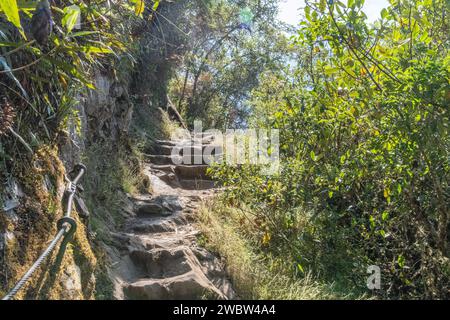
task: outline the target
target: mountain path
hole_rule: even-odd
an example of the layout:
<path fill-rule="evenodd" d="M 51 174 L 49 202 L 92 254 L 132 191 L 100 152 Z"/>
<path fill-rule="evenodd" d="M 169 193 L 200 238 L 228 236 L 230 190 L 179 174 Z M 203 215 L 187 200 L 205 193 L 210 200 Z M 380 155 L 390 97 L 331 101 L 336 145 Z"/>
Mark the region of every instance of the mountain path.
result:
<path fill-rule="evenodd" d="M 215 255 L 198 245 L 196 240 L 199 233 L 194 221 L 201 202 L 214 195 L 218 190 L 214 188 L 214 183 L 206 175 L 207 164 L 188 164 L 174 165 L 170 156 L 173 148 L 181 146 L 193 149 L 193 137 L 176 141 L 156 141 L 155 155 L 146 155 L 145 172 L 150 179 L 153 193 L 130 198 L 125 208 L 128 218 L 120 232 L 112 233 L 113 245 L 106 248 L 113 261 L 109 272 L 114 284 L 114 299 L 136 299 L 143 300 L 166 299 L 232 299 L 236 296 L 225 270 L 224 262 Z M 202 149 L 213 144 L 213 136 L 202 135 L 199 139 Z M 190 156 L 193 161 L 195 156 Z"/>

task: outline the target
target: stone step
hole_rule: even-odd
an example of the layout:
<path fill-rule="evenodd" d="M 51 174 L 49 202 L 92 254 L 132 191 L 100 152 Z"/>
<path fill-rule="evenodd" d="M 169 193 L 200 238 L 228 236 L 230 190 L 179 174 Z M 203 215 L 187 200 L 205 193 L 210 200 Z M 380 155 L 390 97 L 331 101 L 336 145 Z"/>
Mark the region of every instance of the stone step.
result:
<path fill-rule="evenodd" d="M 215 182 L 211 180 L 197 179 L 179 179 L 176 174 L 169 172 L 160 171 L 154 175 L 158 176 L 157 177 L 165 183 L 174 188 L 178 188 L 186 190 L 208 190 L 216 188 Z"/>
<path fill-rule="evenodd" d="M 146 250 L 163 249 L 171 249 L 182 246 L 186 243 L 187 239 L 185 239 L 184 235 L 177 234 L 175 233 L 170 235 L 170 237 L 168 233 L 162 233 L 163 237 L 159 238 L 157 238 L 153 237 L 153 235 L 144 240 L 143 241 Z"/>
<path fill-rule="evenodd" d="M 184 155 L 182 158 L 182 162 L 180 163 L 175 163 L 173 164 L 180 165 L 210 165 L 214 163 L 222 163 L 223 161 L 223 157 L 222 153 L 217 155 Z"/>
<path fill-rule="evenodd" d="M 219 145 L 204 145 L 188 144 L 186 145 L 174 145 L 176 146 L 168 145 L 164 145 L 158 146 L 158 150 L 160 154 L 165 155 L 171 155 L 173 151 L 178 155 L 190 154 L 192 155 L 196 153 L 201 154 L 214 155 L 223 153 L 223 147 Z"/>
<path fill-rule="evenodd" d="M 164 279 L 142 279 L 124 286 L 124 293 L 128 299 L 141 300 L 197 300 L 206 296 L 218 299 L 226 299 L 225 295 L 220 292 L 203 274 L 193 271 L 191 271 L 184 274 Z"/>
<path fill-rule="evenodd" d="M 192 134 L 192 139 L 198 141 L 200 140 L 201 141 L 204 143 L 211 143 L 216 140 L 216 136 L 210 133 L 205 133 L 204 132 L 200 133 Z"/>
<path fill-rule="evenodd" d="M 206 173 L 209 166 L 207 165 L 177 165 L 174 169 L 176 174 L 179 178 L 180 179 L 187 179 L 185 180 L 194 179 L 199 179 L 210 180 Z"/>
<path fill-rule="evenodd" d="M 173 165 L 164 165 L 150 164 L 150 168 L 154 171 L 156 170 L 162 172 L 171 173 L 175 174 L 175 166 Z"/>
<path fill-rule="evenodd" d="M 147 215 L 156 216 L 168 216 L 172 214 L 172 211 L 156 203 L 144 201 L 140 202 L 135 205 L 135 212 L 137 216 L 149 216 Z"/>
<path fill-rule="evenodd" d="M 179 182 L 178 178 L 175 174 L 175 173 L 170 172 L 158 171 L 155 173 L 155 177 L 156 176 L 165 183 L 172 187 L 177 188 L 182 188 L 181 184 Z"/>
<path fill-rule="evenodd" d="M 171 249 L 154 249 L 149 251 L 141 250 L 133 250 L 130 254 L 131 260 L 137 265 L 144 268 L 150 278 L 156 278 L 158 279 L 171 277 L 183 274 L 193 270 L 199 262 L 193 252 L 187 246 L 181 246 Z"/>
<path fill-rule="evenodd" d="M 157 165 L 163 165 L 174 164 L 173 160 L 178 161 L 174 159 L 176 159 L 169 155 L 157 155 L 145 154 L 143 155 L 145 159 L 146 160 Z M 177 160 L 180 161 L 182 160 Z"/>
<path fill-rule="evenodd" d="M 210 166 L 204 164 L 200 165 L 175 165 L 165 164 L 167 165 L 150 164 L 150 166 L 153 170 L 157 170 L 162 172 L 173 173 L 181 180 L 186 180 L 199 179 L 210 180 L 206 173 L 207 169 Z"/>
<path fill-rule="evenodd" d="M 207 145 L 208 145 L 216 141 L 215 137 L 211 135 L 206 135 L 204 136 L 193 136 L 189 139 L 164 140 L 155 140 L 157 146 L 166 146 L 185 145 L 190 145 L 196 143 Z"/>
<path fill-rule="evenodd" d="M 204 190 L 213 189 L 215 186 L 215 182 L 211 180 L 206 180 L 200 179 L 202 180 L 194 179 L 183 179 L 178 181 L 179 185 L 184 189 L 189 190 Z"/>
<path fill-rule="evenodd" d="M 170 249 L 177 247 L 183 244 L 186 245 L 190 244 L 195 241 L 200 232 L 189 225 L 181 226 L 176 232 L 170 232 L 154 233 L 146 235 L 136 235 L 139 237 L 142 244 L 146 250 L 150 250 L 159 248 Z"/>
<path fill-rule="evenodd" d="M 214 162 L 222 162 L 222 154 L 207 156 L 203 156 L 202 154 L 198 155 L 193 155 L 195 154 L 189 155 L 180 156 L 164 155 L 159 155 L 143 154 L 146 160 L 153 164 L 160 165 L 166 165 L 170 164 L 175 165 L 195 165 L 210 164 Z"/>
<path fill-rule="evenodd" d="M 187 224 L 188 220 L 187 214 L 179 212 L 166 217 L 144 218 L 133 219 L 127 227 L 127 230 L 130 230 L 131 232 L 143 234 L 153 233 L 172 232 L 176 232 L 178 229 L 180 227 Z"/>
<path fill-rule="evenodd" d="M 176 146 L 170 145 L 159 145 L 157 148 L 160 154 L 165 155 L 171 155 L 172 151 L 172 149 Z"/>
<path fill-rule="evenodd" d="M 176 195 L 160 195 L 147 200 L 138 200 L 134 201 L 133 205 L 134 211 L 138 216 L 168 216 L 177 211 L 182 210 L 183 206 L 182 204 Z"/>
<path fill-rule="evenodd" d="M 194 137 L 208 137 L 213 136 L 215 135 L 211 132 L 205 132 L 201 131 L 203 132 L 192 132 L 191 136 Z"/>
<path fill-rule="evenodd" d="M 174 146 L 178 143 L 177 142 L 170 140 L 155 140 L 155 142 L 159 145 Z"/>

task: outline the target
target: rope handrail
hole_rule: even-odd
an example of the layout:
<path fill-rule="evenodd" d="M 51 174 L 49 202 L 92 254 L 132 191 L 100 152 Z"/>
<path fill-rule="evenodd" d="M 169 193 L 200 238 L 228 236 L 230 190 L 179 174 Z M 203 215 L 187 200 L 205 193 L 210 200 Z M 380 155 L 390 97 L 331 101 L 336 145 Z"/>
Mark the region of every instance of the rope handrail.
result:
<path fill-rule="evenodd" d="M 57 223 L 58 232 L 45 250 L 36 261 L 9 292 L 2 300 L 11 300 L 23 287 L 37 269 L 47 257 L 55 248 L 62 238 L 63 240 L 60 247 L 61 257 L 62 259 L 62 254 L 64 254 L 66 245 L 71 239 L 76 230 L 77 225 L 75 220 L 70 217 L 72 209 L 73 199 L 77 190 L 77 184 L 80 180 L 86 171 L 86 167 L 82 164 L 77 164 L 74 169 L 79 171 L 76 177 L 72 180 L 67 179 L 67 187 L 66 191 L 68 195 L 66 211 L 64 217 L 58 220 Z"/>

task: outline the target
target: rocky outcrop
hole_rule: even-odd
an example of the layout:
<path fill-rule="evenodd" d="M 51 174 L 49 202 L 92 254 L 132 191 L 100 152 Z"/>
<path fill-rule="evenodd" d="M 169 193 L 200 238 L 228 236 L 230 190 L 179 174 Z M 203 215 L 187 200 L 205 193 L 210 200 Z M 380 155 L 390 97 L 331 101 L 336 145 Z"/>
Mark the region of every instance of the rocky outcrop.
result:
<path fill-rule="evenodd" d="M 111 146 L 116 145 L 121 137 L 127 134 L 132 119 L 133 107 L 128 94 L 127 85 L 116 79 L 111 72 L 103 71 L 96 71 L 94 74 L 93 83 L 96 89 L 87 91 L 76 98 L 80 102 L 74 106 L 74 111 L 70 117 L 68 125 L 67 134 L 60 143 L 60 154 L 66 166 L 70 168 L 80 161 L 83 154 L 87 146 L 93 143 L 105 143 Z"/>
<path fill-rule="evenodd" d="M 105 140 L 113 144 L 117 142 L 122 135 L 128 131 L 132 116 L 132 105 L 128 95 L 128 91 L 126 85 L 115 79 L 108 73 L 97 71 L 94 77 L 94 83 L 96 90 L 89 91 L 84 102 L 84 107 L 87 117 L 87 140 L 99 142 Z"/>
<path fill-rule="evenodd" d="M 120 139 L 127 134 L 132 115 L 132 105 L 127 92 L 127 85 L 117 80 L 111 71 L 96 71 L 93 76 L 93 83 L 97 90 L 82 91 L 74 99 L 78 101 L 69 116 L 65 132 L 59 135 L 58 147 L 50 152 L 45 152 L 34 156 L 31 166 L 37 172 L 28 177 L 26 173 L 19 177 L 9 177 L 0 197 L 0 263 L 3 271 L 0 271 L 0 297 L 4 294 L 2 287 L 6 290 L 22 275 L 41 252 L 50 237 L 55 233 L 56 219 L 62 215 L 64 184 L 63 174 L 68 174 L 74 166 L 85 158 L 86 149 L 93 144 L 108 145 L 112 151 L 120 143 Z M 96 259 L 91 249 L 92 243 L 88 241 L 90 231 L 86 224 L 91 213 L 81 193 L 75 197 L 74 206 L 75 210 L 74 215 L 80 221 L 76 237 L 73 243 L 76 256 L 70 252 L 64 259 L 60 274 L 54 279 L 50 279 L 46 273 L 36 274 L 32 279 L 40 279 L 40 283 L 31 281 L 28 289 L 22 291 L 18 298 L 45 299 L 92 299 L 95 283 L 94 272 Z M 89 178 L 94 178 L 97 172 L 88 170 Z M 9 268 L 15 269 L 11 275 Z M 47 170 L 49 166 L 56 170 Z M 22 266 L 17 269 L 16 264 Z M 25 180 L 29 180 L 29 184 Z"/>

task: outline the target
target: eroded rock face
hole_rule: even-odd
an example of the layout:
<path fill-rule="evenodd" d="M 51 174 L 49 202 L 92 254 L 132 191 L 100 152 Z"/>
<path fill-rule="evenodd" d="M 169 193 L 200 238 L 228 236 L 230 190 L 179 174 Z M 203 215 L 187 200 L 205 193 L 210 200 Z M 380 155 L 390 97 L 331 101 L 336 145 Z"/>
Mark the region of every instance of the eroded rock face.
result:
<path fill-rule="evenodd" d="M 120 137 L 127 132 L 132 118 L 133 106 L 129 98 L 127 86 L 115 79 L 112 73 L 96 71 L 93 78 L 93 83 L 97 90 L 86 89 L 86 92 L 74 98 L 79 101 L 74 107 L 74 111 L 69 120 L 67 129 L 68 135 L 60 143 L 60 153 L 63 161 L 67 168 L 73 168 L 74 165 L 81 161 L 81 157 L 87 146 L 93 143 L 106 143 L 111 146 L 116 145 Z"/>
<path fill-rule="evenodd" d="M 122 133 L 127 132 L 131 121 L 132 113 L 132 105 L 130 101 L 126 87 L 108 74 L 97 71 L 94 78 L 94 84 L 97 90 L 89 90 L 84 102 L 84 106 L 87 117 L 87 140 L 98 142 L 102 140 L 106 140 L 111 143 L 117 142 Z"/>
<path fill-rule="evenodd" d="M 60 280 L 67 291 L 68 295 L 72 296 L 73 297 L 77 296 L 83 290 L 81 282 L 81 271 L 79 267 L 75 264 L 70 264 L 63 273 Z"/>
<path fill-rule="evenodd" d="M 82 102 L 84 98 L 80 95 L 74 99 L 81 101 L 74 106 L 74 112 L 69 117 L 67 125 L 67 136 L 61 138 L 59 145 L 61 159 L 69 170 L 81 161 L 82 155 L 85 150 L 87 131 L 87 118 L 84 105 Z"/>
<path fill-rule="evenodd" d="M 130 124 L 132 113 L 132 105 L 128 96 L 127 87 L 116 79 L 112 73 L 96 71 L 92 80 L 97 90 L 87 90 L 79 93 L 74 99 L 79 102 L 73 107 L 73 112 L 69 117 L 66 129 L 66 135 L 61 134 L 58 143 L 58 154 L 67 172 L 70 172 L 77 163 L 81 162 L 88 146 L 95 143 L 106 144 L 112 148 L 118 144 L 120 139 L 127 131 Z M 1 194 L 0 221 L 0 264 L 9 263 L 10 257 L 3 257 L 4 252 L 17 250 L 11 247 L 17 246 L 18 232 L 23 236 L 24 232 L 18 214 L 27 198 L 27 203 L 39 208 L 43 199 L 34 199 L 29 190 L 23 190 L 20 186 L 18 181 L 11 179 Z M 90 243 L 84 243 L 86 257 L 84 262 L 72 260 L 71 253 L 64 267 L 66 271 L 62 272 L 56 282 L 62 289 L 60 294 L 48 298 L 71 299 L 84 299 L 92 297 L 90 292 L 84 288 L 87 282 L 94 283 L 96 279 L 86 280 L 94 275 L 81 264 L 95 265 L 95 258 L 90 252 Z M 63 202 L 64 181 L 56 181 L 45 174 L 40 189 L 44 197 L 56 190 L 55 202 L 54 206 L 58 206 Z M 89 209 L 80 194 L 74 201 L 74 207 L 81 218 L 79 229 L 81 241 L 86 241 L 88 231 L 83 223 L 87 222 L 90 215 Z M 33 234 L 33 237 L 40 236 L 44 239 L 50 238 L 48 229 L 41 235 Z M 37 162 L 32 165 L 37 168 L 41 167 L 43 163 Z M 52 227 L 57 223 L 49 221 L 48 228 Z M 28 221 L 34 225 L 37 221 Z M 26 246 L 19 250 L 27 250 Z M 95 175 L 95 171 L 88 174 Z M 63 213 L 58 211 L 58 215 Z M 32 262 L 27 260 L 27 264 Z M 0 280 L 0 285 L 4 285 Z"/>

